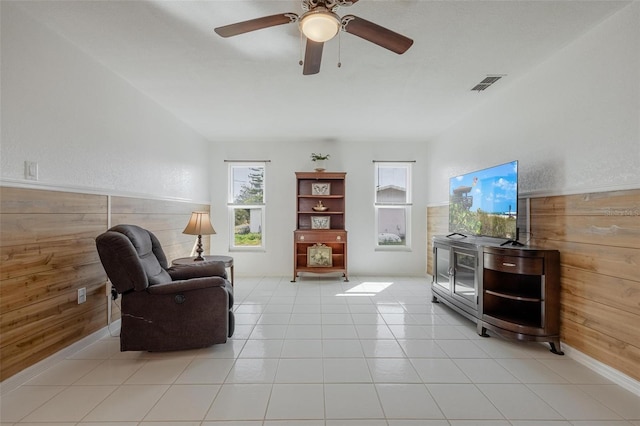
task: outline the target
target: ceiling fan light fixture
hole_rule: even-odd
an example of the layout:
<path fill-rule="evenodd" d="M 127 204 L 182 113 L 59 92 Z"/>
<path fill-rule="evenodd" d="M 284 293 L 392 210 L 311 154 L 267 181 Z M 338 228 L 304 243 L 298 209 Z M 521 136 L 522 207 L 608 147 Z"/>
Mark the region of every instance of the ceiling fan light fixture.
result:
<path fill-rule="evenodd" d="M 341 24 L 339 17 L 334 13 L 324 8 L 317 8 L 304 14 L 300 21 L 300 28 L 303 34 L 309 39 L 316 42 L 325 42 L 333 38 L 339 31 Z"/>

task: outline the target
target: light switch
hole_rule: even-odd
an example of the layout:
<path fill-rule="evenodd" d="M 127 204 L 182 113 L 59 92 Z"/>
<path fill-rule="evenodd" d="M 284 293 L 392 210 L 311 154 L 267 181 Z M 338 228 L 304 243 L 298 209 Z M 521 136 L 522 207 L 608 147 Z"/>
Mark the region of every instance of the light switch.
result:
<path fill-rule="evenodd" d="M 25 161 L 25 179 L 32 180 L 38 180 L 38 163 L 34 161 Z"/>

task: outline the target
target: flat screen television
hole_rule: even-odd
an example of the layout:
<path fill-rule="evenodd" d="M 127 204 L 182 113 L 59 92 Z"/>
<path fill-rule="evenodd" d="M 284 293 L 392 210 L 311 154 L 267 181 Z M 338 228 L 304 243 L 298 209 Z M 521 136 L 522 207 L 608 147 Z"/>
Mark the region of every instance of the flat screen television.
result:
<path fill-rule="evenodd" d="M 450 178 L 449 189 L 449 231 L 453 234 L 505 238 L 513 242 L 517 242 L 518 182 L 518 161 L 510 162 Z"/>

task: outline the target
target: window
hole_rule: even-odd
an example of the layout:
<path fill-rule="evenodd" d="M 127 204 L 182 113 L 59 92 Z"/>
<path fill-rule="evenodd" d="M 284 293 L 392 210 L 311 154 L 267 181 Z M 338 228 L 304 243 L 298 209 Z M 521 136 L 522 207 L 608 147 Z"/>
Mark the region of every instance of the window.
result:
<path fill-rule="evenodd" d="M 411 186 L 412 163 L 401 162 L 375 162 L 375 212 L 376 234 L 376 248 L 382 250 L 410 249 L 410 240 L 411 208 L 412 203 Z"/>
<path fill-rule="evenodd" d="M 229 163 L 229 186 L 228 199 L 230 234 L 230 250 L 247 250 L 264 249 L 265 245 L 264 236 L 265 199 L 265 162 L 257 162 L 253 163 Z"/>

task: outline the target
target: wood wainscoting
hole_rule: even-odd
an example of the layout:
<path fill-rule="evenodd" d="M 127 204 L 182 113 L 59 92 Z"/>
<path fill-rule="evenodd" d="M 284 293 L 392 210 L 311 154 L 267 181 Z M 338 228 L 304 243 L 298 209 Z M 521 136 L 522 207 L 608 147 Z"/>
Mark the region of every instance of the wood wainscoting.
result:
<path fill-rule="evenodd" d="M 530 198 L 531 245 L 560 251 L 561 271 L 561 340 L 581 352 L 639 381 L 640 379 L 640 189 L 561 196 Z M 438 206 L 427 209 L 429 247 L 428 256 L 428 273 L 432 274 L 431 236 L 447 233 L 447 221 L 442 218 L 447 216 L 448 206 Z"/>
<path fill-rule="evenodd" d="M 2 265 L 0 276 L 0 355 L 1 361 L 0 378 L 4 380 L 12 375 L 105 326 L 107 306 L 104 295 L 105 276 L 95 246 L 95 237 L 107 228 L 107 196 L 0 187 L 0 249 Z M 87 299 L 85 304 L 77 305 L 77 289 L 86 287 Z"/>
<path fill-rule="evenodd" d="M 188 256 L 193 252 L 197 236 L 182 234 L 190 218 L 192 211 L 203 211 L 210 212 L 210 205 L 188 203 L 172 201 L 135 198 L 112 196 L 111 201 L 111 224 L 134 224 L 142 227 L 154 233 L 160 241 L 169 262 L 173 259 Z M 204 253 L 209 253 L 210 245 L 210 237 L 205 235 L 202 239 Z"/>
<path fill-rule="evenodd" d="M 0 382 L 8 378 L 106 326 L 108 319 L 108 306 L 105 287 L 107 280 L 95 247 L 95 237 L 107 229 L 110 215 L 112 224 L 125 223 L 137 224 L 154 232 L 161 241 L 169 259 L 187 256 L 191 253 L 196 237 L 181 234 L 193 210 L 210 211 L 208 205 L 183 202 L 121 197 L 102 195 L 0 186 L 0 367 Z M 87 302 L 77 304 L 77 289 L 85 287 L 87 292 Z M 205 249 L 209 249 L 209 239 L 204 237 Z"/>
<path fill-rule="evenodd" d="M 448 229 L 449 211 L 448 206 L 435 206 L 427 208 L 427 274 L 433 276 L 433 237 L 437 235 L 448 235 Z"/>

